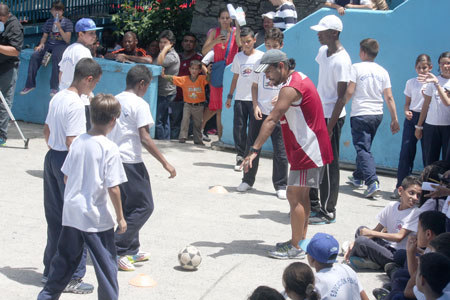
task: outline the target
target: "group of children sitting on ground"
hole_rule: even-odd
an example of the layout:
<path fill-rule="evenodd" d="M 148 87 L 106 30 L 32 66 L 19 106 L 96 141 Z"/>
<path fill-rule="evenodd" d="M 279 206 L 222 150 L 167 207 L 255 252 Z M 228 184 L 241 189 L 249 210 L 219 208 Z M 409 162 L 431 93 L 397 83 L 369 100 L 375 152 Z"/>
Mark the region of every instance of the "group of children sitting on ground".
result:
<path fill-rule="evenodd" d="M 294 300 L 301 299 L 368 299 L 355 273 L 366 270 L 384 270 L 390 281 L 372 291 L 376 300 L 407 299 L 450 299 L 450 212 L 448 208 L 450 200 L 450 161 L 437 161 L 424 169 L 420 179 L 408 175 L 399 187 L 400 201 L 389 203 L 376 217 L 378 223 L 373 230 L 361 225 L 355 233 L 355 240 L 351 242 L 346 241 L 342 245 L 343 264 L 337 263 L 340 245 L 333 236 L 323 233 L 316 233 L 311 240 L 306 239 L 300 243 L 301 248 L 306 251 L 309 265 L 316 270 L 315 277 L 308 265 L 301 263 L 293 263 L 286 268 L 283 275 L 283 285 L 285 289 L 285 295 Z M 261 286 L 257 288 L 249 298 L 250 300 L 267 299 L 284 299 L 283 295 L 268 287 Z M 432 182 L 434 191 L 422 191 L 422 182 Z"/>

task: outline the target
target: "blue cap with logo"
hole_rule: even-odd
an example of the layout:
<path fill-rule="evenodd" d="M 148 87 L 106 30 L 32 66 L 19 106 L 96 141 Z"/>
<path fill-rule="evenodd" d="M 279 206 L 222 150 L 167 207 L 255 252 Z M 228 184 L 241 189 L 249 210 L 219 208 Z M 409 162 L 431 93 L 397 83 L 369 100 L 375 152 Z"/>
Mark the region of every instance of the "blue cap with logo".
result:
<path fill-rule="evenodd" d="M 81 32 L 99 30 L 103 28 L 104 27 L 96 27 L 96 25 L 94 21 L 92 19 L 88 18 L 83 18 L 79 20 L 78 20 L 75 26 L 75 31 L 77 32 Z"/>
<path fill-rule="evenodd" d="M 304 251 L 318 262 L 328 264 L 336 262 L 336 257 L 339 252 L 339 244 L 337 240 L 331 235 L 324 233 L 317 233 L 310 239 L 306 239 L 301 242 L 300 246 Z M 330 257 L 335 256 L 332 258 Z"/>

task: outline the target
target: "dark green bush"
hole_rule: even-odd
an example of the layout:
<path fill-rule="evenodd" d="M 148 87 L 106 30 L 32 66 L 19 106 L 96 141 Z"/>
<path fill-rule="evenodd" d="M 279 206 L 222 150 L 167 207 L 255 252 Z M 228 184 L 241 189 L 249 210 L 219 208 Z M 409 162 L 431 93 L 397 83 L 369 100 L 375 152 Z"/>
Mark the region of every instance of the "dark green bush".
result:
<path fill-rule="evenodd" d="M 122 36 L 126 31 L 132 31 L 137 34 L 140 46 L 145 47 L 153 40 L 157 39 L 159 34 L 164 30 L 168 29 L 172 30 L 177 38 L 179 44 L 184 34 L 190 30 L 195 1 L 177 0 L 148 0 L 146 1 L 127 1 L 119 6 L 119 13 L 112 15 L 112 20 L 118 29 L 118 34 Z"/>

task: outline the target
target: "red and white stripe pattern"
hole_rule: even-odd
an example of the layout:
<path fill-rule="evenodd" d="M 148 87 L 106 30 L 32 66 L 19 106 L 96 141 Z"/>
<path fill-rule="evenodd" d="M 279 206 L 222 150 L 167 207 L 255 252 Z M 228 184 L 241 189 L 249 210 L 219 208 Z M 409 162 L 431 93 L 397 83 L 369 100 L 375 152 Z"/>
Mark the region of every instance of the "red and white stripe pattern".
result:
<path fill-rule="evenodd" d="M 298 72 L 294 72 L 283 86 L 283 88 L 288 87 L 294 88 L 302 95 L 300 100 L 292 104 L 281 120 L 281 122 L 287 155 L 292 170 L 303 170 L 321 167 L 330 163 L 333 159 L 333 155 L 330 141 L 326 125 L 321 101 L 317 91 L 313 83 L 305 74 Z"/>

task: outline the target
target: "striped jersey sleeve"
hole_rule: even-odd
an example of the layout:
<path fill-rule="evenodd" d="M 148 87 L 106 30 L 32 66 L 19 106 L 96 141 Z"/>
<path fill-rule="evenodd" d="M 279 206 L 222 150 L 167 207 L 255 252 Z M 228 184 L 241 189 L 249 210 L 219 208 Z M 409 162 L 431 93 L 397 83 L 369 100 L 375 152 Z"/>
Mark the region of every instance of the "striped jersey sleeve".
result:
<path fill-rule="evenodd" d="M 287 29 L 295 25 L 297 21 L 297 13 L 295 7 L 292 3 L 283 3 L 277 10 L 275 14 L 274 20 L 274 27 L 283 30 Z"/>

